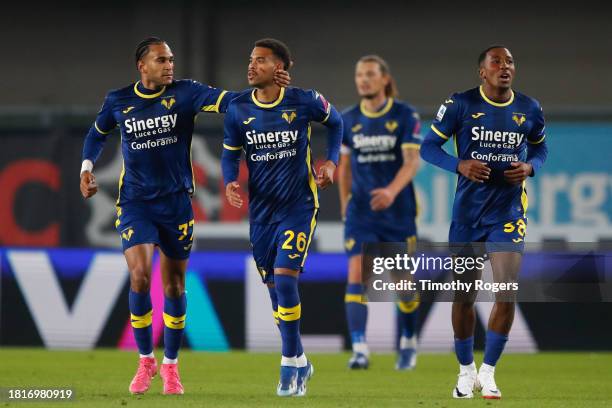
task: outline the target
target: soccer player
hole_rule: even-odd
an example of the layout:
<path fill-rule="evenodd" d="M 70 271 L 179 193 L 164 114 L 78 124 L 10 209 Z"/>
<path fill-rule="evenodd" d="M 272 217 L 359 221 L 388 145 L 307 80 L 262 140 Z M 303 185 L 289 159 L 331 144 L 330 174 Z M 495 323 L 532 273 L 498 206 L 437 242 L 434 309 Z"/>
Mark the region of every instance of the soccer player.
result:
<path fill-rule="evenodd" d="M 174 57 L 168 43 L 156 37 L 149 37 L 136 47 L 135 59 L 141 80 L 126 87 L 109 92 L 84 142 L 80 187 L 83 196 L 88 199 L 98 191 L 92 168 L 101 153 L 108 134 L 116 127 L 120 128 L 124 164 L 119 181 L 116 228 L 120 235 L 130 275 L 129 307 L 134 335 L 140 354 L 138 369 L 129 387 L 130 393 L 141 394 L 149 390 L 151 379 L 157 374 L 157 365 L 153 352 L 152 327 L 152 306 L 150 294 L 152 259 L 155 247 L 159 247 L 161 269 L 165 300 L 163 313 L 164 327 L 164 356 L 160 371 L 164 394 L 183 394 L 184 390 L 179 377 L 177 361 L 186 320 L 185 276 L 188 258 L 192 247 L 194 219 L 191 198 L 195 188 L 190 153 L 195 114 L 202 112 L 223 113 L 235 93 L 209 87 L 192 80 L 173 80 Z M 282 85 L 288 84 L 288 73 L 281 72 L 277 75 Z"/>
<path fill-rule="evenodd" d="M 283 43 L 274 39 L 263 39 L 256 42 L 250 56 L 248 68 L 248 82 L 254 89 L 243 93 L 230 102 L 225 119 L 222 166 L 227 198 L 230 204 L 239 208 L 243 203 L 237 182 L 241 153 L 244 149 L 249 172 L 248 193 L 249 200 L 250 238 L 254 258 L 263 282 L 268 286 L 275 318 L 281 335 L 282 347 L 280 378 L 277 388 L 278 396 L 305 395 L 307 381 L 313 373 L 313 367 L 304 354 L 299 332 L 301 312 L 301 306 L 298 289 L 298 276 L 304 266 L 316 225 L 319 203 L 317 187 L 324 189 L 333 182 L 333 176 L 338 158 L 342 134 L 342 121 L 338 112 L 317 91 L 281 87 L 273 82 L 273 71 L 281 69 L 288 70 L 292 63 L 289 48 Z M 315 176 L 310 145 L 311 125 L 312 121 L 324 124 L 329 129 L 327 159 Z"/>
<path fill-rule="evenodd" d="M 449 243 L 483 242 L 489 255 L 495 281 L 516 281 L 520 267 L 526 229 L 527 194 L 525 188 L 525 178 L 536 175 L 547 155 L 544 119 L 539 101 L 511 89 L 515 71 L 514 59 L 509 49 L 499 44 L 488 48 L 479 55 L 478 66 L 481 85 L 465 92 L 452 94 L 440 107 L 422 146 L 421 155 L 426 161 L 458 175 L 458 180 L 449 235 Z M 515 304 L 497 297 L 489 319 L 485 347 L 484 361 L 478 372 L 473 357 L 473 340 L 475 321 L 473 298 L 461 301 L 456 298 L 452 308 L 452 322 L 454 331 L 456 356 L 460 364 L 459 378 L 453 393 L 454 398 L 473 398 L 473 390 L 481 390 L 483 398 L 498 399 L 502 396 L 494 380 L 495 367 L 503 351 L 513 321 Z M 457 157 L 447 154 L 441 146 L 452 137 L 456 140 Z"/>
<path fill-rule="evenodd" d="M 342 113 L 344 128 L 338 180 L 342 215 L 345 220 L 345 250 L 348 256 L 348 283 L 345 298 L 346 315 L 352 342 L 353 353 L 348 365 L 350 369 L 364 369 L 369 367 L 369 351 L 365 336 L 367 313 L 367 302 L 365 297 L 362 273 L 362 244 L 380 242 L 407 242 L 411 252 L 416 244 L 416 200 L 412 181 L 419 167 L 420 129 L 419 114 L 409 105 L 393 98 L 398 94 L 387 63 L 377 55 L 369 55 L 361 58 L 356 64 L 355 81 L 361 102 Z M 416 362 L 416 311 L 418 307 L 418 299 L 400 299 L 397 303 L 400 326 L 400 345 L 396 368 L 400 370 L 414 369 Z"/>

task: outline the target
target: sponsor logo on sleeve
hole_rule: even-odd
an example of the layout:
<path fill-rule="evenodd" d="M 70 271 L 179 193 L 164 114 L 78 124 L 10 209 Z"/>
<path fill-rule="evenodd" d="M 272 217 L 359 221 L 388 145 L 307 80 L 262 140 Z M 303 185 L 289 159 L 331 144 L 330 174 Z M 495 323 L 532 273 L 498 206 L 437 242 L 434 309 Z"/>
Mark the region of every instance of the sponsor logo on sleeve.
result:
<path fill-rule="evenodd" d="M 436 119 L 437 121 L 441 121 L 443 118 L 447 109 L 445 105 L 441 105 L 436 115 Z"/>

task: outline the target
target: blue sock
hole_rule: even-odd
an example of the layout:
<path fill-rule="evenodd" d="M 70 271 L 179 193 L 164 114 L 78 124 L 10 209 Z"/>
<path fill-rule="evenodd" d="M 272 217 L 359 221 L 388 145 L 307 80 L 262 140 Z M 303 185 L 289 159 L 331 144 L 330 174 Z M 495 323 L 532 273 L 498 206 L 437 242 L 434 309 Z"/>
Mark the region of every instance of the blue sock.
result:
<path fill-rule="evenodd" d="M 281 333 L 282 345 L 282 355 L 285 357 L 297 357 L 299 349 L 298 345 L 301 345 L 299 329 L 301 314 L 301 306 L 298 289 L 298 282 L 296 277 L 285 275 L 274 275 L 276 293 L 278 301 L 278 308 L 279 328 Z"/>
<path fill-rule="evenodd" d="M 484 359 L 484 363 L 491 366 L 495 366 L 501 355 L 504 349 L 506 343 L 508 339 L 508 336 L 500 334 L 490 330 L 487 330 L 486 335 L 485 348 Z"/>
<path fill-rule="evenodd" d="M 399 301 L 396 303 L 399 316 L 400 329 L 400 333 L 402 337 L 412 338 L 416 333 L 416 328 L 417 322 L 419 301 L 418 300 L 414 301 L 409 301 L 407 302 Z"/>
<path fill-rule="evenodd" d="M 186 318 L 186 297 L 184 293 L 177 298 L 173 298 L 165 297 L 163 318 L 164 322 L 164 356 L 169 359 L 176 359 L 178 356 L 178 352 L 181 345 L 182 341 Z"/>
<path fill-rule="evenodd" d="M 462 340 L 456 338 L 454 342 L 455 346 L 455 352 L 458 360 L 461 365 L 468 365 L 474 362 L 473 354 L 473 350 L 474 338 L 473 336 Z"/>
<path fill-rule="evenodd" d="M 273 312 L 273 317 L 276 325 L 279 326 L 278 311 L 278 299 L 275 286 L 271 286 L 273 287 L 268 287 L 269 294 L 271 301 Z"/>
<path fill-rule="evenodd" d="M 280 331 L 280 324 L 278 316 L 278 299 L 275 287 L 268 287 L 268 289 L 272 305 L 273 315 L 275 322 Z M 304 351 L 303 352 L 303 347 L 301 341 L 301 337 L 298 337 L 298 341 L 297 354 L 298 357 L 302 355 Z"/>
<path fill-rule="evenodd" d="M 134 337 L 140 354 L 147 355 L 153 352 L 152 321 L 152 306 L 150 292 L 142 293 L 133 292 L 130 288 L 129 295 L 129 308 L 131 315 L 131 324 L 133 328 Z"/>
<path fill-rule="evenodd" d="M 348 327 L 352 343 L 361 343 L 365 342 L 365 335 L 368 311 L 366 298 L 365 298 L 363 285 L 360 283 L 353 283 L 347 285 L 345 297 L 345 305 Z"/>

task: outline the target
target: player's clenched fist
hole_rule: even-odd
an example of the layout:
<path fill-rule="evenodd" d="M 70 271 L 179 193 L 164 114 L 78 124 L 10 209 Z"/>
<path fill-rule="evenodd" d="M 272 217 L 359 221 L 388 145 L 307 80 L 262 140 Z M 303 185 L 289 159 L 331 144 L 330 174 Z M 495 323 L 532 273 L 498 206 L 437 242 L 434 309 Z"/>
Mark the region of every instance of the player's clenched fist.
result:
<path fill-rule="evenodd" d="M 233 206 L 237 208 L 241 208 L 243 204 L 243 201 L 241 197 L 239 192 L 240 186 L 238 182 L 234 181 L 227 184 L 226 189 L 226 196 L 229 203 Z"/>
<path fill-rule="evenodd" d="M 89 198 L 96 194 L 98 190 L 98 186 L 92 173 L 88 171 L 84 171 L 81 175 L 80 184 L 80 189 L 82 194 L 84 198 Z"/>
<path fill-rule="evenodd" d="M 316 183 L 319 188 L 324 189 L 333 183 L 333 178 L 336 166 L 332 161 L 328 160 L 320 167 L 317 173 Z"/>
<path fill-rule="evenodd" d="M 462 160 L 459 162 L 458 169 L 459 173 L 472 181 L 482 183 L 488 180 L 491 172 L 491 170 L 486 163 L 476 160 Z"/>

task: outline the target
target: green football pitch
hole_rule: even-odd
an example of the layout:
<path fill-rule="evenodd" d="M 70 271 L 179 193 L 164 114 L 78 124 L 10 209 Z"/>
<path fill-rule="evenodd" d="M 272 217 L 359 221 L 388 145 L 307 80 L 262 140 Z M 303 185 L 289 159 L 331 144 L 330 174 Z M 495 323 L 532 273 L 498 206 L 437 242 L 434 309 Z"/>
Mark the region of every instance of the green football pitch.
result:
<path fill-rule="evenodd" d="M 38 388 L 69 387 L 75 390 L 75 400 L 67 402 L 36 403 L 35 406 L 67 407 L 86 406 L 109 407 L 245 407 L 299 406 L 310 407 L 468 407 L 501 405 L 505 407 L 612 407 L 612 353 L 562 353 L 510 354 L 503 356 L 496 374 L 496 380 L 503 394 L 502 401 L 493 401 L 476 398 L 472 400 L 453 400 L 451 394 L 458 368 L 453 354 L 420 354 L 416 371 L 399 373 L 393 369 L 394 356 L 389 354 L 372 355 L 370 369 L 365 371 L 350 371 L 345 367 L 349 354 L 309 354 L 315 366 L 315 374 L 309 384 L 307 397 L 299 398 L 280 398 L 275 396 L 279 359 L 279 355 L 240 352 L 220 353 L 182 352 L 180 358 L 181 375 L 186 392 L 183 396 L 165 396 L 161 394 L 161 380 L 157 376 L 147 395 L 133 396 L 126 390 L 136 367 L 136 354 L 113 350 L 79 351 L 49 351 L 38 349 L 2 348 L 0 352 L 0 388 Z M 8 402 L 6 398 L 0 402 L 0 406 L 26 406 L 32 404 L 21 402 Z M 482 356 L 478 355 L 475 360 L 480 363 Z"/>

